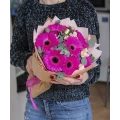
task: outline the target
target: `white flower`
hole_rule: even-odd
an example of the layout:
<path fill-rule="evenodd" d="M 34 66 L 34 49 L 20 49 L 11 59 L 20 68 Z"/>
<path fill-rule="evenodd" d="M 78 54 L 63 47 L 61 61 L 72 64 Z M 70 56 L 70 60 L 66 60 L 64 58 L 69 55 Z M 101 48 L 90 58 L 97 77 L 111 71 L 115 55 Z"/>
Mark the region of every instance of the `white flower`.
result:
<path fill-rule="evenodd" d="M 73 36 L 73 34 L 71 33 L 68 35 Z"/>
<path fill-rule="evenodd" d="M 81 53 L 81 57 L 88 57 L 89 56 L 88 51 L 88 49 L 86 48 L 82 50 Z"/>
<path fill-rule="evenodd" d="M 77 34 L 74 30 L 73 35 L 75 37 L 77 37 Z"/>
<path fill-rule="evenodd" d="M 64 39 L 66 39 L 70 36 L 65 36 Z"/>
<path fill-rule="evenodd" d="M 73 37 L 77 37 L 77 34 L 74 30 L 73 35 L 72 33 L 68 34 Z"/>

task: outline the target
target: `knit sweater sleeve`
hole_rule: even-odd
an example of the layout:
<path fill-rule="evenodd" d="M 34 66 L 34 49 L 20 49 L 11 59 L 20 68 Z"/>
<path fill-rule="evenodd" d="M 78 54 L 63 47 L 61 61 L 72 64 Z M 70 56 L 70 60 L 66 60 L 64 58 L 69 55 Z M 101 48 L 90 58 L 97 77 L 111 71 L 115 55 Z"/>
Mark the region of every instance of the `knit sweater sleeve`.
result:
<path fill-rule="evenodd" d="M 87 23 L 89 24 L 87 26 L 89 30 L 89 34 L 94 35 L 95 35 L 97 39 L 97 43 L 99 43 L 99 39 L 100 35 L 99 30 L 99 24 L 97 14 L 95 9 L 91 3 L 89 1 L 85 0 L 86 2 L 87 3 L 87 7 L 84 7 L 84 9 L 86 12 L 86 17 L 85 17 L 87 22 L 87 20 L 89 21 Z M 100 76 L 100 69 L 101 63 L 101 59 L 100 57 L 97 61 L 98 66 L 88 71 L 89 79 L 84 83 L 89 84 L 95 83 L 99 78 Z M 84 4 L 85 2 L 83 2 L 83 6 Z M 99 49 L 99 48 L 100 47 L 96 48 Z"/>
<path fill-rule="evenodd" d="M 14 22 L 13 33 L 11 46 L 10 55 L 11 59 L 10 60 L 12 65 L 17 66 L 15 67 L 20 67 L 21 69 L 26 70 L 25 68 L 26 64 L 26 62 L 28 58 L 32 53 L 29 51 L 29 47 L 26 33 L 25 17 L 26 17 L 25 9 L 24 4 L 20 6 L 17 11 L 16 17 Z"/>

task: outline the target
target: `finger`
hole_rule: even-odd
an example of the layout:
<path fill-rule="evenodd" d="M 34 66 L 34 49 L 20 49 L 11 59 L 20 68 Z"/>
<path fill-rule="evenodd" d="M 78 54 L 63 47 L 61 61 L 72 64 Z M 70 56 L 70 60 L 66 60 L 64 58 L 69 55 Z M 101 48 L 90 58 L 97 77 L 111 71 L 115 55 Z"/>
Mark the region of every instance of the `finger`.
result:
<path fill-rule="evenodd" d="M 83 79 L 83 74 L 82 76 L 81 74 L 79 79 Z"/>
<path fill-rule="evenodd" d="M 71 84 L 73 84 L 76 80 L 76 79 L 68 77 L 64 77 L 64 81 L 69 82 Z"/>
<path fill-rule="evenodd" d="M 68 82 L 66 82 L 62 80 L 54 80 L 58 83 L 64 85 L 68 85 Z"/>
<path fill-rule="evenodd" d="M 72 85 L 78 85 L 82 83 L 82 79 L 78 79 L 66 77 L 64 77 L 64 81 L 66 81 L 70 83 Z"/>
<path fill-rule="evenodd" d="M 79 79 L 75 79 L 73 77 L 74 80 L 74 84 L 78 84 L 78 85 L 83 83 L 83 78 L 82 80 L 83 77 Z"/>
<path fill-rule="evenodd" d="M 31 70 L 28 68 L 27 67 L 27 71 L 29 74 L 33 74 L 32 70 Z"/>
<path fill-rule="evenodd" d="M 66 84 L 62 82 L 54 81 L 53 80 L 49 82 L 52 84 L 64 84 L 62 85 Z"/>
<path fill-rule="evenodd" d="M 26 68 L 28 73 L 31 74 L 33 74 L 32 68 L 31 70 L 28 65 Z"/>
<path fill-rule="evenodd" d="M 53 80 L 49 82 L 55 84 L 56 84 L 69 85 L 69 83 L 62 80 Z"/>
<path fill-rule="evenodd" d="M 74 79 L 69 77 L 64 77 L 64 81 L 69 82 L 70 85 L 73 85 L 74 83 Z"/>
<path fill-rule="evenodd" d="M 78 79 L 78 83 L 76 80 L 75 83 L 75 84 L 79 84 L 79 85 L 84 83 L 88 78 L 89 77 L 84 75 L 86 74 L 84 74 Z"/>
<path fill-rule="evenodd" d="M 83 84 L 83 80 L 78 80 L 80 81 L 76 80 L 78 81 L 74 82 L 75 85 L 79 85 Z"/>
<path fill-rule="evenodd" d="M 83 75 L 79 75 L 81 76 L 78 78 L 75 79 L 82 80 L 83 79 Z"/>
<path fill-rule="evenodd" d="M 50 81 L 50 84 L 61 84 L 55 81 Z"/>
<path fill-rule="evenodd" d="M 33 74 L 33 71 L 31 70 L 28 72 L 31 74 Z"/>
<path fill-rule="evenodd" d="M 32 70 L 32 65 L 30 61 L 29 60 L 27 67 L 28 65 L 28 68 L 31 72 Z"/>
<path fill-rule="evenodd" d="M 72 78 L 68 77 L 64 77 L 63 80 L 68 81 L 68 82 L 71 81 Z"/>
<path fill-rule="evenodd" d="M 54 80 L 64 85 L 70 85 L 70 83 L 64 80 Z"/>
<path fill-rule="evenodd" d="M 64 80 L 69 81 L 79 80 L 83 79 L 83 75 L 78 75 L 80 76 L 76 78 L 64 77 Z"/>

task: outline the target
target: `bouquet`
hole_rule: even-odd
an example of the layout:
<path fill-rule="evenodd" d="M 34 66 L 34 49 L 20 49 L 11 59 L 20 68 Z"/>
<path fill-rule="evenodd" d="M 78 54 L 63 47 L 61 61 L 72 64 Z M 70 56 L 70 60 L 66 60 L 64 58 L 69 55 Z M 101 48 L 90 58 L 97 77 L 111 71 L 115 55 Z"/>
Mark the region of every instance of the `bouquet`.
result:
<path fill-rule="evenodd" d="M 102 52 L 96 48 L 100 45 L 96 43 L 94 38 L 90 35 L 88 33 L 88 28 L 78 27 L 75 22 L 75 21 L 68 18 L 61 20 L 55 16 L 53 20 L 52 19 L 48 19 L 43 26 L 38 26 L 37 30 L 38 31 L 34 30 L 33 35 L 33 39 L 35 48 L 35 52 L 33 53 L 32 60 L 32 67 L 34 75 L 29 75 L 29 77 L 27 83 L 30 93 L 30 95 L 34 98 L 46 91 L 51 87 L 51 84 L 49 84 L 50 80 L 53 79 L 57 79 L 62 80 L 64 76 L 73 77 L 79 76 L 79 74 L 82 74 L 93 68 L 97 66 L 96 61 L 100 56 Z"/>

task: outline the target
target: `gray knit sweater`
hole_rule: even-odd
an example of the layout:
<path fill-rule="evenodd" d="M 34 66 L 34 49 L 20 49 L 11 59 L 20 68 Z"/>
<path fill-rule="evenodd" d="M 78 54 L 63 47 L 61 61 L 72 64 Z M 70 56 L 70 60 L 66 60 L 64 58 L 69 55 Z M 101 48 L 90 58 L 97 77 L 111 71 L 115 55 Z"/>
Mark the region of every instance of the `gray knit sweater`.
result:
<path fill-rule="evenodd" d="M 65 2 L 57 4 L 51 5 L 44 5 L 39 3 L 39 0 L 25 0 L 23 4 L 18 8 L 17 13 L 14 24 L 13 34 L 11 48 L 10 54 L 11 58 L 11 64 L 15 66 L 20 67 L 24 70 L 25 70 L 26 61 L 31 54 L 32 56 L 32 51 L 34 47 L 33 42 L 33 31 L 34 27 L 36 29 L 38 25 L 43 25 L 46 20 L 48 17 L 52 18 L 55 16 L 59 17 L 61 19 L 65 18 L 70 17 L 70 19 L 74 19 L 76 21 L 77 25 L 82 27 L 86 27 L 89 29 L 89 33 L 93 35 L 96 35 L 97 39 L 97 42 L 99 42 L 99 26 L 96 12 L 94 8 L 90 3 L 88 0 L 66 0 Z M 41 95 L 39 97 L 46 100 L 53 101 L 73 101 L 83 99 L 89 96 L 89 84 L 96 82 L 100 75 L 100 68 L 101 62 L 99 58 L 97 62 L 99 65 L 95 68 L 93 69 L 88 72 L 89 76 L 89 78 L 84 84 L 80 85 L 71 85 L 67 86 L 61 85 L 52 85 L 52 87 L 47 91 Z"/>

